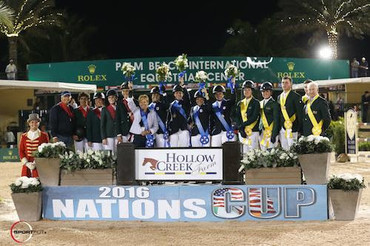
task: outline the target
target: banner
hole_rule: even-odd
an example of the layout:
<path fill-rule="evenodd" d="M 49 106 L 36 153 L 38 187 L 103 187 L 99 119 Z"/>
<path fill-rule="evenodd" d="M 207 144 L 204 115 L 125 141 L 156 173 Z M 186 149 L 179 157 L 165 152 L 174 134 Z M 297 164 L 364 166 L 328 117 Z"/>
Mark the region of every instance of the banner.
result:
<path fill-rule="evenodd" d="M 349 155 L 356 156 L 358 152 L 357 139 L 357 134 L 358 136 L 357 129 L 357 112 L 352 109 L 350 109 L 344 114 L 345 122 L 345 153 Z"/>
<path fill-rule="evenodd" d="M 277 220 L 295 221 L 300 220 L 327 220 L 327 185 L 289 185 L 279 186 L 275 185 L 257 186 L 237 185 L 233 186 L 208 185 L 182 186 L 107 186 L 103 187 L 93 186 L 66 187 L 58 186 L 44 188 L 43 195 L 43 218 L 53 220 L 87 220 L 156 221 L 162 222 L 167 221 L 216 221 L 237 220 L 241 221 L 252 220 L 256 221 Z"/>
<path fill-rule="evenodd" d="M 189 149 L 178 149 L 164 148 L 162 149 L 136 149 L 135 152 L 136 180 L 222 180 L 223 168 L 222 164 L 223 162 L 222 148 L 194 148 L 189 151 Z"/>
<path fill-rule="evenodd" d="M 307 79 L 318 80 L 345 78 L 349 77 L 349 60 L 335 60 L 288 58 L 266 57 L 193 57 L 189 56 L 189 68 L 186 69 L 185 80 L 188 83 L 193 83 L 196 71 L 203 70 L 208 74 L 208 83 L 226 83 L 227 79 L 224 70 L 229 64 L 233 64 L 239 68 L 240 73 L 236 80 L 239 84 L 248 79 L 260 83 L 267 81 L 277 84 L 281 82 L 282 77 L 289 76 L 293 79 L 293 83 L 301 83 Z M 159 57 L 155 58 L 145 58 L 89 61 L 36 64 L 28 64 L 28 79 L 32 81 L 51 81 L 90 84 L 94 84 L 101 87 L 121 85 L 125 78 L 122 73 L 121 69 L 123 62 L 128 62 L 135 67 L 136 71 L 134 85 L 143 88 L 151 84 L 158 84 L 156 77 L 156 69 L 164 62 L 168 64 L 172 73 L 168 80 L 168 83 L 177 83 L 178 79 L 178 72 L 174 63 L 175 57 Z"/>
<path fill-rule="evenodd" d="M 5 149 L 0 148 L 0 162 L 18 162 L 20 161 L 18 153 L 18 148 L 3 148 Z"/>

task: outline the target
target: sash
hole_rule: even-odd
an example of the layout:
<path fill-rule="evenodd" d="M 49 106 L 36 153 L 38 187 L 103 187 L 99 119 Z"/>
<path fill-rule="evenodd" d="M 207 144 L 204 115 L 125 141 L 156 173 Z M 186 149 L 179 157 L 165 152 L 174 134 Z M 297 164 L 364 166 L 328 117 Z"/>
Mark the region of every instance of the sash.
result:
<path fill-rule="evenodd" d="M 309 97 L 306 95 L 302 96 L 302 99 L 301 99 L 304 104 L 308 101 Z"/>
<path fill-rule="evenodd" d="M 323 120 L 322 120 L 318 123 L 311 109 L 311 106 L 313 103 L 318 97 L 318 95 L 316 95 L 312 101 L 311 103 L 308 99 L 306 107 L 307 111 L 307 113 L 311 122 L 313 126 L 312 130 L 312 134 L 315 136 L 321 136 L 319 135 L 323 132 L 322 131 Z"/>
<path fill-rule="evenodd" d="M 134 119 L 134 116 L 128 104 L 128 103 L 127 99 L 123 99 L 123 105 L 125 106 L 127 113 L 128 111 L 130 123 L 132 123 Z"/>
<path fill-rule="evenodd" d="M 99 108 L 96 108 L 93 110 L 96 115 L 100 120 L 101 118 L 101 110 L 100 112 Z"/>
<path fill-rule="evenodd" d="M 202 145 L 208 144 L 209 143 L 208 130 L 204 131 L 203 127 L 199 118 L 199 112 L 200 108 L 199 106 L 195 106 L 194 109 L 193 118 L 194 116 L 195 123 L 198 129 L 201 136 L 200 141 Z"/>
<path fill-rule="evenodd" d="M 187 119 L 187 117 L 185 112 L 183 108 L 182 109 L 182 105 L 179 104 L 177 100 L 176 100 L 172 103 L 174 104 L 172 104 L 176 111 L 177 111 L 183 116 L 186 121 Z"/>
<path fill-rule="evenodd" d="M 245 98 L 241 101 L 240 105 L 240 109 L 241 115 L 243 122 L 245 122 L 248 120 L 247 111 L 250 102 L 253 98 L 252 96 L 251 99 L 249 101 Z M 243 139 L 242 142 L 245 144 L 251 145 L 251 140 L 252 130 L 257 123 L 257 120 L 252 123 L 246 126 L 245 127 L 245 132 L 247 136 L 247 139 Z M 245 141 L 248 140 L 248 142 Z"/>
<path fill-rule="evenodd" d="M 80 105 L 79 109 L 82 114 L 84 118 L 87 118 L 88 110 L 89 110 L 89 106 L 88 105 L 86 110 L 81 106 Z"/>
<path fill-rule="evenodd" d="M 116 118 L 116 111 L 112 105 L 110 105 L 106 107 L 107 110 L 110 114 L 113 120 Z"/>
<path fill-rule="evenodd" d="M 229 141 L 230 140 L 234 138 L 234 133 L 232 127 L 227 123 L 222 114 L 222 108 L 219 108 L 217 102 L 217 101 L 212 104 L 212 108 L 214 109 L 216 116 L 219 120 L 223 126 L 226 130 L 226 135 Z"/>
<path fill-rule="evenodd" d="M 261 120 L 264 128 L 263 132 L 263 136 L 261 141 L 261 145 L 264 146 L 266 146 L 268 148 L 270 144 L 270 139 L 272 135 L 273 123 L 274 123 L 273 120 L 269 126 L 267 118 L 264 112 L 263 103 L 263 101 L 260 102 L 261 112 Z"/>
<path fill-rule="evenodd" d="M 74 116 L 71 110 L 68 105 L 65 104 L 60 102 L 61 103 L 58 103 L 61 108 L 67 113 L 70 118 L 73 118 Z"/>
<path fill-rule="evenodd" d="M 150 129 L 149 126 L 147 119 L 147 113 L 145 113 L 141 108 L 140 110 L 141 118 L 143 123 L 146 130 L 149 130 Z M 147 134 L 146 137 L 146 147 L 153 147 L 154 145 L 154 138 L 153 134 Z"/>
<path fill-rule="evenodd" d="M 156 114 L 157 119 L 159 127 L 160 127 L 163 133 L 163 137 L 165 145 L 165 147 L 170 147 L 169 136 L 168 130 L 167 130 L 165 125 L 161 118 L 160 117 L 158 113 L 155 109 L 155 104 L 153 103 L 152 102 L 149 106 L 149 110 L 153 110 Z"/>
<path fill-rule="evenodd" d="M 293 114 L 290 119 L 285 106 L 286 100 L 290 92 L 289 90 L 285 98 L 281 95 L 280 98 L 280 105 L 282 114 L 283 114 L 285 131 L 285 137 L 288 138 L 293 138 L 292 131 L 293 122 L 295 121 L 297 115 Z"/>

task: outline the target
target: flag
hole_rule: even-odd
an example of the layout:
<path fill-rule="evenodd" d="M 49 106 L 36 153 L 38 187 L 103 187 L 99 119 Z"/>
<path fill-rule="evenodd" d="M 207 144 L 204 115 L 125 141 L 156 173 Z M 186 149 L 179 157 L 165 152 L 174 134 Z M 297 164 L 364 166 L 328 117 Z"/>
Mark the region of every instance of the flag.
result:
<path fill-rule="evenodd" d="M 212 199 L 213 207 L 213 211 L 216 216 L 223 218 L 235 218 L 240 216 L 245 213 L 244 212 L 244 206 L 240 205 L 236 206 L 231 206 L 231 211 L 227 212 L 226 207 L 226 205 L 228 201 L 226 201 L 226 196 L 225 192 L 230 194 L 230 201 L 244 201 L 244 194 L 242 190 L 238 188 L 221 188 L 216 190 L 213 193 Z M 231 205 L 233 204 L 228 204 Z"/>
<path fill-rule="evenodd" d="M 249 210 L 251 214 L 257 217 L 261 217 L 262 211 L 262 207 L 261 190 L 263 189 L 259 188 L 250 188 L 249 191 Z M 273 201 L 267 196 L 266 200 L 267 206 L 267 213 L 276 213 L 276 210 L 275 212 Z"/>

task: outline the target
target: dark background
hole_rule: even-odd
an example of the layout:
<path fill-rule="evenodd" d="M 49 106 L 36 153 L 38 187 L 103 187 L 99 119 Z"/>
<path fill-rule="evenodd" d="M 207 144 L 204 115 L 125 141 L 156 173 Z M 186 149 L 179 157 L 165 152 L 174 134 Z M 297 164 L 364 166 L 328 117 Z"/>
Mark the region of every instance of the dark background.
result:
<path fill-rule="evenodd" d="M 98 31 L 89 45 L 92 47 L 93 52 L 100 53 L 110 59 L 121 58 L 177 56 L 182 53 L 186 53 L 190 56 L 218 56 L 228 36 L 226 29 L 231 26 L 235 19 L 241 19 L 255 25 L 265 18 L 271 17 L 274 12 L 278 11 L 277 0 L 265 1 L 226 1 L 222 3 L 214 1 L 173 1 L 169 3 L 158 1 L 102 1 L 96 2 L 84 0 L 56 0 L 57 8 L 67 8 L 68 12 L 77 14 L 83 18 L 90 24 L 97 27 Z M 370 57 L 369 37 L 363 40 L 358 40 L 341 36 L 339 43 L 339 59 L 351 59 L 356 56 L 359 60 L 361 56 Z M 309 47 L 312 57 L 316 57 L 317 47 Z M 307 46 L 307 42 L 302 41 L 302 46 Z M 249 54 L 250 57 L 256 54 Z"/>

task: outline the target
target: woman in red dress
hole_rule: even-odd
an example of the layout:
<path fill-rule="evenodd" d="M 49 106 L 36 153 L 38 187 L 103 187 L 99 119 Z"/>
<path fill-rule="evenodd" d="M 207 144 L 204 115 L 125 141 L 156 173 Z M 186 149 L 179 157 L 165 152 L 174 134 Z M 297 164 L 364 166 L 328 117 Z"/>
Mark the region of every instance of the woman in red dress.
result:
<path fill-rule="evenodd" d="M 23 164 L 22 169 L 21 176 L 34 177 L 39 177 L 38 173 L 35 167 L 34 157 L 33 156 L 33 152 L 37 151 L 39 145 L 43 143 L 48 143 L 49 139 L 48 134 L 39 130 L 39 124 L 41 120 L 38 114 L 32 113 L 34 114 L 30 114 L 27 123 L 29 126 L 29 131 L 22 134 L 19 147 L 19 154 L 21 161 Z"/>

